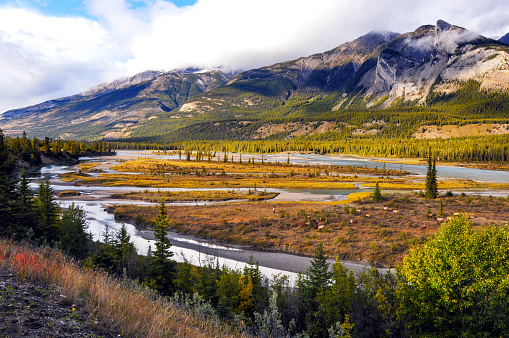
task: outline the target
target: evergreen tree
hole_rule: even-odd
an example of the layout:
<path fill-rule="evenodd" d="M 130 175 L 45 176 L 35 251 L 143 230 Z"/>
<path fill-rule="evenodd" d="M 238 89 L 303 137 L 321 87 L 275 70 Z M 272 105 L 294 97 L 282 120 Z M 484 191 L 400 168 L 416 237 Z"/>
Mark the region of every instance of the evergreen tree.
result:
<path fill-rule="evenodd" d="M 376 181 L 375 189 L 372 196 L 372 200 L 375 202 L 379 202 L 383 199 L 379 185 L 378 181 L 377 183 Z"/>
<path fill-rule="evenodd" d="M 244 274 L 245 282 L 247 282 L 247 279 L 250 278 L 252 282 L 253 286 L 253 294 L 252 294 L 255 304 L 255 305 L 259 310 L 263 303 L 264 305 L 268 299 L 267 290 L 263 287 L 262 282 L 262 275 L 259 266 L 258 262 L 254 263 L 254 258 L 251 254 L 250 259 L 244 269 Z"/>
<path fill-rule="evenodd" d="M 0 128 L 0 234 L 7 236 L 11 236 L 15 234 L 15 228 L 16 226 L 13 221 L 14 193 L 14 183 L 9 176 L 12 171 L 12 157 L 10 154 L 7 143 L 5 142 L 5 138 Z"/>
<path fill-rule="evenodd" d="M 91 237 L 85 232 L 88 228 L 88 222 L 86 219 L 86 213 L 82 208 L 72 203 L 62 214 L 62 219 L 60 241 L 60 245 L 63 251 L 67 252 L 74 257 L 78 259 L 82 259 L 86 257 L 88 249 L 88 244 Z"/>
<path fill-rule="evenodd" d="M 110 226 L 107 222 L 105 225 L 105 229 L 104 230 L 101 234 L 103 242 L 103 243 L 108 244 L 110 244 L 112 240 L 111 235 Z"/>
<path fill-rule="evenodd" d="M 54 199 L 53 192 L 49 180 L 40 180 L 36 201 L 36 205 L 38 216 L 38 226 L 35 232 L 35 238 L 48 243 L 52 243 L 58 241 L 59 237 L 59 225 L 60 221 L 59 216 L 59 208 Z"/>
<path fill-rule="evenodd" d="M 353 306 L 356 288 L 356 283 L 353 271 L 348 270 L 343 264 L 336 259 L 336 261 L 333 265 L 332 278 L 332 283 L 330 288 L 325 292 L 319 295 L 320 300 L 319 309 L 316 317 L 318 322 L 323 323 L 323 328 L 330 328 L 339 322 L 344 322 L 346 318 L 353 310 Z"/>
<path fill-rule="evenodd" d="M 325 332 L 321 318 L 316 316 L 319 309 L 320 300 L 320 296 L 330 288 L 330 279 L 332 274 L 329 270 L 329 264 L 327 261 L 328 258 L 324 251 L 322 242 L 320 243 L 317 248 L 310 267 L 308 269 L 306 275 L 298 279 L 297 284 L 299 293 L 301 300 L 304 304 L 306 316 L 307 332 L 310 336 L 324 337 Z"/>
<path fill-rule="evenodd" d="M 122 223 L 120 230 L 116 234 L 111 243 L 111 244 L 114 249 L 114 259 L 116 267 L 117 272 L 121 273 L 128 268 L 128 263 L 130 259 L 136 254 L 136 249 L 134 245 L 130 240 L 130 236 L 127 230 L 125 223 Z"/>
<path fill-rule="evenodd" d="M 155 249 L 152 254 L 150 265 L 148 272 L 149 285 L 164 295 L 170 295 L 175 291 L 173 283 L 176 273 L 176 266 L 174 261 L 170 260 L 174 253 L 170 251 L 171 245 L 170 241 L 167 236 L 168 226 L 169 226 L 165 204 L 164 200 L 161 200 L 159 207 L 159 214 L 156 220 L 156 224 L 154 228 L 154 236 L 157 242 L 155 244 Z"/>
<path fill-rule="evenodd" d="M 329 270 L 329 263 L 327 262 L 328 256 L 324 253 L 323 243 L 320 243 L 317 247 L 316 251 L 310 266 L 308 270 L 308 279 L 307 286 L 311 288 L 313 298 L 315 298 L 317 294 L 326 290 L 329 286 L 329 280 L 332 274 Z"/>
<path fill-rule="evenodd" d="M 15 238 L 19 240 L 25 238 L 30 239 L 33 234 L 34 229 L 37 225 L 37 219 L 33 195 L 32 191 L 29 186 L 29 182 L 26 176 L 25 170 L 23 168 L 16 190 L 16 199 L 15 208 L 16 220 L 15 218 L 16 225 Z"/>
<path fill-rule="evenodd" d="M 432 194 L 431 198 L 435 199 L 438 198 L 438 188 L 437 179 L 436 160 L 436 153 L 433 154 L 432 167 L 432 172 L 431 176 L 432 176 L 431 184 L 431 188 Z"/>
<path fill-rule="evenodd" d="M 102 241 L 97 251 L 92 258 L 94 265 L 100 268 L 113 273 L 118 273 L 118 270 L 116 266 L 114 249 L 112 245 L 112 236 L 111 229 L 108 223 L 106 223 L 104 231 L 101 233 Z"/>
<path fill-rule="evenodd" d="M 436 155 L 432 152 L 430 147 L 428 152 L 427 163 L 426 185 L 425 186 L 425 197 L 431 199 L 435 199 L 438 197 L 438 193 L 436 169 Z"/>

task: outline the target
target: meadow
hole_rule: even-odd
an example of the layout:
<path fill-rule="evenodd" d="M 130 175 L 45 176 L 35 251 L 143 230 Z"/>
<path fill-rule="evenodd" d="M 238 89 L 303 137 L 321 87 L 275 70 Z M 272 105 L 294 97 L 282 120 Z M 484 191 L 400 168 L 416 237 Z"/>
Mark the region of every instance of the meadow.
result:
<path fill-rule="evenodd" d="M 425 199 L 416 194 L 384 194 L 384 202 L 373 202 L 369 193 L 353 195 L 349 200 L 337 202 L 275 202 L 235 203 L 199 206 L 185 206 L 167 205 L 171 231 L 234 244 L 241 244 L 266 249 L 311 255 L 319 243 L 323 243 L 325 252 L 331 257 L 337 257 L 342 260 L 365 261 L 377 266 L 391 267 L 401 263 L 404 257 L 412 247 L 423 243 L 434 235 L 447 218 L 460 213 L 468 213 L 475 227 L 490 224 L 505 224 L 508 220 L 509 202 L 508 198 L 471 196 L 449 196 L 434 200 Z M 158 208 L 128 205 L 110 207 L 110 212 L 114 212 L 117 219 L 130 221 L 140 229 L 152 229 Z"/>

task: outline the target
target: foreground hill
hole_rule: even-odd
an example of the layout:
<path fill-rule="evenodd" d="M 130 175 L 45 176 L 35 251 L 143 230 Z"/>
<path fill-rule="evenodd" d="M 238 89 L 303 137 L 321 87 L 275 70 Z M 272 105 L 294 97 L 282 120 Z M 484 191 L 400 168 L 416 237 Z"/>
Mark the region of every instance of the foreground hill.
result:
<path fill-rule="evenodd" d="M 494 126 L 480 129 L 507 132 L 509 101 L 509 45 L 484 37 L 439 19 L 436 25 L 424 25 L 409 33 L 372 32 L 329 51 L 240 73 L 229 79 L 219 71 L 195 73 L 182 72 L 172 73 L 147 72 L 125 81 L 103 86 L 75 96 L 5 113 L 0 126 L 8 134 L 20 133 L 25 129 L 29 135 L 41 136 L 48 133 L 54 136 L 81 138 L 101 137 L 109 139 L 126 138 L 137 140 L 234 139 L 289 138 L 326 132 L 354 136 L 374 135 L 410 136 L 428 125 L 457 124 L 488 122 Z"/>

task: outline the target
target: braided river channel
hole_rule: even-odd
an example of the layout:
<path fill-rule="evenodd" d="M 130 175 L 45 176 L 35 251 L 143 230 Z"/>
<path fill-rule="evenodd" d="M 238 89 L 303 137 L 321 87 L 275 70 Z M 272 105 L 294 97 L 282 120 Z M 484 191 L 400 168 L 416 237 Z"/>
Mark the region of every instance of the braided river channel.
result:
<path fill-rule="evenodd" d="M 223 244 L 214 241 L 197 238 L 172 232 L 168 235 L 171 241 L 175 261 L 186 260 L 195 265 L 214 263 L 225 264 L 234 269 L 243 269 L 252 256 L 259 265 L 262 272 L 269 277 L 276 274 L 283 274 L 289 277 L 291 282 L 295 282 L 299 271 L 305 272 L 311 261 L 309 257 L 273 251 L 265 251 L 244 246 Z M 125 203 L 140 205 L 153 205 L 154 203 L 130 200 L 116 200 L 108 198 L 112 193 L 151 190 L 156 192 L 159 188 L 144 188 L 128 186 L 117 187 L 85 186 L 74 186 L 73 182 L 61 181 L 59 174 L 80 170 L 76 164 L 48 165 L 28 173 L 32 188 L 36 189 L 41 179 L 49 179 L 55 193 L 62 191 L 80 191 L 80 196 L 56 200 L 64 208 L 74 202 L 86 211 L 89 226 L 88 230 L 95 240 L 99 240 L 107 224 L 112 231 L 118 231 L 122 224 L 116 221 L 113 214 L 106 212 L 106 206 Z M 414 173 L 416 179 L 421 179 L 426 175 L 427 166 L 403 164 L 388 161 L 384 164 L 375 160 L 353 156 L 302 154 L 271 154 L 267 155 L 253 154 L 242 154 L 243 158 L 254 158 L 260 162 L 262 155 L 264 161 L 284 162 L 289 161 L 293 164 L 355 166 L 404 170 Z M 297 190 L 267 189 L 268 192 L 277 192 L 280 194 L 272 201 L 334 201 L 346 199 L 350 193 L 371 191 L 371 189 L 360 187 L 355 190 Z M 443 178 L 454 178 L 501 183 L 509 183 L 509 172 L 485 170 L 454 166 L 437 166 L 437 176 Z M 110 156 L 87 158 L 80 158 L 80 162 L 91 162 L 104 164 L 103 168 L 108 168 L 116 164 L 118 159 L 125 160 L 143 158 L 177 159 L 178 155 L 157 154 L 147 151 L 118 151 L 116 156 Z M 139 231 L 131 224 L 125 224 L 139 253 L 145 254 L 150 246 L 154 249 L 154 238 L 151 230 Z M 509 191 L 496 191 L 480 190 L 467 192 L 473 194 L 507 196 Z M 367 263 L 343 261 L 345 267 L 358 271 L 367 267 Z M 159 191 L 183 191 L 194 189 L 174 188 L 160 188 Z M 213 204 L 222 202 L 179 203 L 185 205 Z M 103 169 L 102 173 L 117 173 L 111 169 Z M 383 272 L 388 269 L 379 269 Z"/>

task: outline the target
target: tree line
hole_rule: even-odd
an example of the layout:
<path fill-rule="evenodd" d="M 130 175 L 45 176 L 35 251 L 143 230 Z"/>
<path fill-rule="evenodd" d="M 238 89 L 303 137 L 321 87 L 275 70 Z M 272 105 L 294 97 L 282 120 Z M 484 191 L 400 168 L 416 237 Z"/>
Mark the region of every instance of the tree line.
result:
<path fill-rule="evenodd" d="M 112 151 L 111 145 L 104 141 L 84 141 L 66 140 L 59 138 L 55 139 L 47 137 L 43 139 L 34 138 L 29 139 L 24 131 L 21 137 L 5 137 L 0 129 L 3 145 L 9 154 L 8 158 L 10 174 L 15 169 L 14 164 L 17 160 L 23 160 L 32 166 L 36 166 L 42 164 L 41 155 L 59 158 L 65 153 L 71 157 L 76 158 L 81 155 L 93 153 L 103 153 Z"/>
<path fill-rule="evenodd" d="M 422 139 L 388 138 L 384 139 L 376 138 L 345 138 L 337 139 L 332 135 L 325 134 L 315 137 L 297 138 L 289 140 L 217 141 L 157 142 L 108 142 L 112 149 L 153 150 L 180 150 L 184 152 L 188 151 L 244 153 L 263 153 L 300 152 L 311 152 L 325 155 L 332 154 L 354 154 L 364 156 L 399 157 L 418 157 L 425 158 L 429 148 L 435 149 L 437 160 L 444 161 L 467 162 L 509 162 L 509 135 L 496 135 L 442 139 Z"/>

